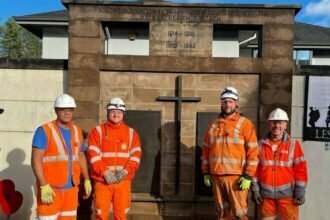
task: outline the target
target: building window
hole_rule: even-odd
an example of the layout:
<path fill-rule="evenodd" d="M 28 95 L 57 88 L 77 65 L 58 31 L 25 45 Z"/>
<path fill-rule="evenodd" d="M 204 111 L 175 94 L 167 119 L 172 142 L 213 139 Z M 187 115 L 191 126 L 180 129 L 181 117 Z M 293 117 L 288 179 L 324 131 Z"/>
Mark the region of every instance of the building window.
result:
<path fill-rule="evenodd" d="M 108 22 L 103 24 L 104 31 L 105 35 L 105 54 L 108 55 L 149 55 L 149 23 L 135 22 Z"/>
<path fill-rule="evenodd" d="M 257 57 L 261 57 L 261 36 L 260 38 L 261 32 L 261 27 L 257 26 L 237 26 L 221 25 L 215 24 L 214 26 L 212 46 L 212 57 L 251 57 L 255 58 Z"/>
<path fill-rule="evenodd" d="M 311 65 L 330 65 L 330 50 L 328 49 L 314 49 L 312 52 L 311 61 Z"/>
<path fill-rule="evenodd" d="M 294 50 L 293 52 L 293 56 L 294 64 L 299 65 L 311 65 L 311 62 L 313 54 L 311 50 Z"/>

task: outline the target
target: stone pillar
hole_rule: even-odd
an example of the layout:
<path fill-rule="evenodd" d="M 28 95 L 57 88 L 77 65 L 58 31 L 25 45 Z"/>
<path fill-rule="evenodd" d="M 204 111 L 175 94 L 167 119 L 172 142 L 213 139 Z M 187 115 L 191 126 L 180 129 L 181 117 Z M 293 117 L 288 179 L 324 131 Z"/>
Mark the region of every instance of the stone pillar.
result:
<path fill-rule="evenodd" d="M 293 51 L 294 29 L 294 10 L 283 10 L 282 16 L 277 17 L 274 21 L 274 23 L 267 23 L 263 25 L 262 32 L 263 41 L 262 44 L 263 71 L 260 76 L 260 104 L 259 127 L 259 138 L 263 137 L 266 133 L 267 129 L 267 119 L 270 112 L 275 108 L 279 107 L 286 111 L 290 118 L 291 112 L 292 88 L 293 60 Z"/>
<path fill-rule="evenodd" d="M 100 55 L 103 54 L 104 48 L 104 34 L 103 34 L 101 22 L 97 20 L 89 18 L 85 19 L 75 16 L 75 14 L 83 13 L 80 10 L 85 6 L 81 5 L 69 5 L 69 62 L 68 67 L 69 71 L 68 84 L 68 93 L 74 97 L 77 103 L 77 108 L 75 114 L 75 120 L 79 126 L 81 126 L 83 130 L 87 132 L 94 126 L 99 123 L 100 117 L 100 80 L 99 63 Z"/>

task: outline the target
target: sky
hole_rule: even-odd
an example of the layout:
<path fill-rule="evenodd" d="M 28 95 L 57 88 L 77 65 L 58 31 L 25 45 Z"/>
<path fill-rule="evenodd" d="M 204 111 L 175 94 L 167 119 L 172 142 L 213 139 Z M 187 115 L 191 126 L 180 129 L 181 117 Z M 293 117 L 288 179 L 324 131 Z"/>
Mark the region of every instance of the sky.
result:
<path fill-rule="evenodd" d="M 192 3 L 217 3 L 260 4 L 285 4 L 294 5 L 298 4 L 302 6 L 302 10 L 298 14 L 296 17 L 296 21 L 328 27 L 330 27 L 330 0 L 265 0 L 172 0 L 173 2 Z M 65 9 L 60 0 L 0 0 L 0 24 L 5 23 L 9 17 L 14 16 L 19 16 L 31 14 L 40 13 Z"/>

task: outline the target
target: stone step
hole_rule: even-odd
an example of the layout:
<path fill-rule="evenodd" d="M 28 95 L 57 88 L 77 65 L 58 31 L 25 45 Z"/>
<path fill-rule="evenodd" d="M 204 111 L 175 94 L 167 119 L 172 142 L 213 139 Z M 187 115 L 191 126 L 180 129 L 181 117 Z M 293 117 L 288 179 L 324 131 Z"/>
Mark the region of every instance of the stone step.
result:
<path fill-rule="evenodd" d="M 153 215 L 135 214 L 129 214 L 127 220 L 214 220 L 215 218 L 215 216 L 165 216 Z M 78 219 L 79 220 L 91 220 L 91 217 L 86 215 L 80 215 Z M 110 215 L 109 220 L 113 220 L 113 217 L 114 216 Z"/>

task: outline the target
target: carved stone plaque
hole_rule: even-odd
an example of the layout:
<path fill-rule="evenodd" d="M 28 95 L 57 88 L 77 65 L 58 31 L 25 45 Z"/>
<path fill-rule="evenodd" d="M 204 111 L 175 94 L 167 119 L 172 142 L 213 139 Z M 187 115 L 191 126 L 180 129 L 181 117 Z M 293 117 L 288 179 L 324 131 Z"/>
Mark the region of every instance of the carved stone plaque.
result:
<path fill-rule="evenodd" d="M 203 23 L 186 23 L 164 22 L 154 22 L 150 24 L 151 33 L 150 36 L 150 53 L 153 55 L 183 56 L 192 56 L 207 57 L 211 56 L 212 48 L 212 25 Z"/>

